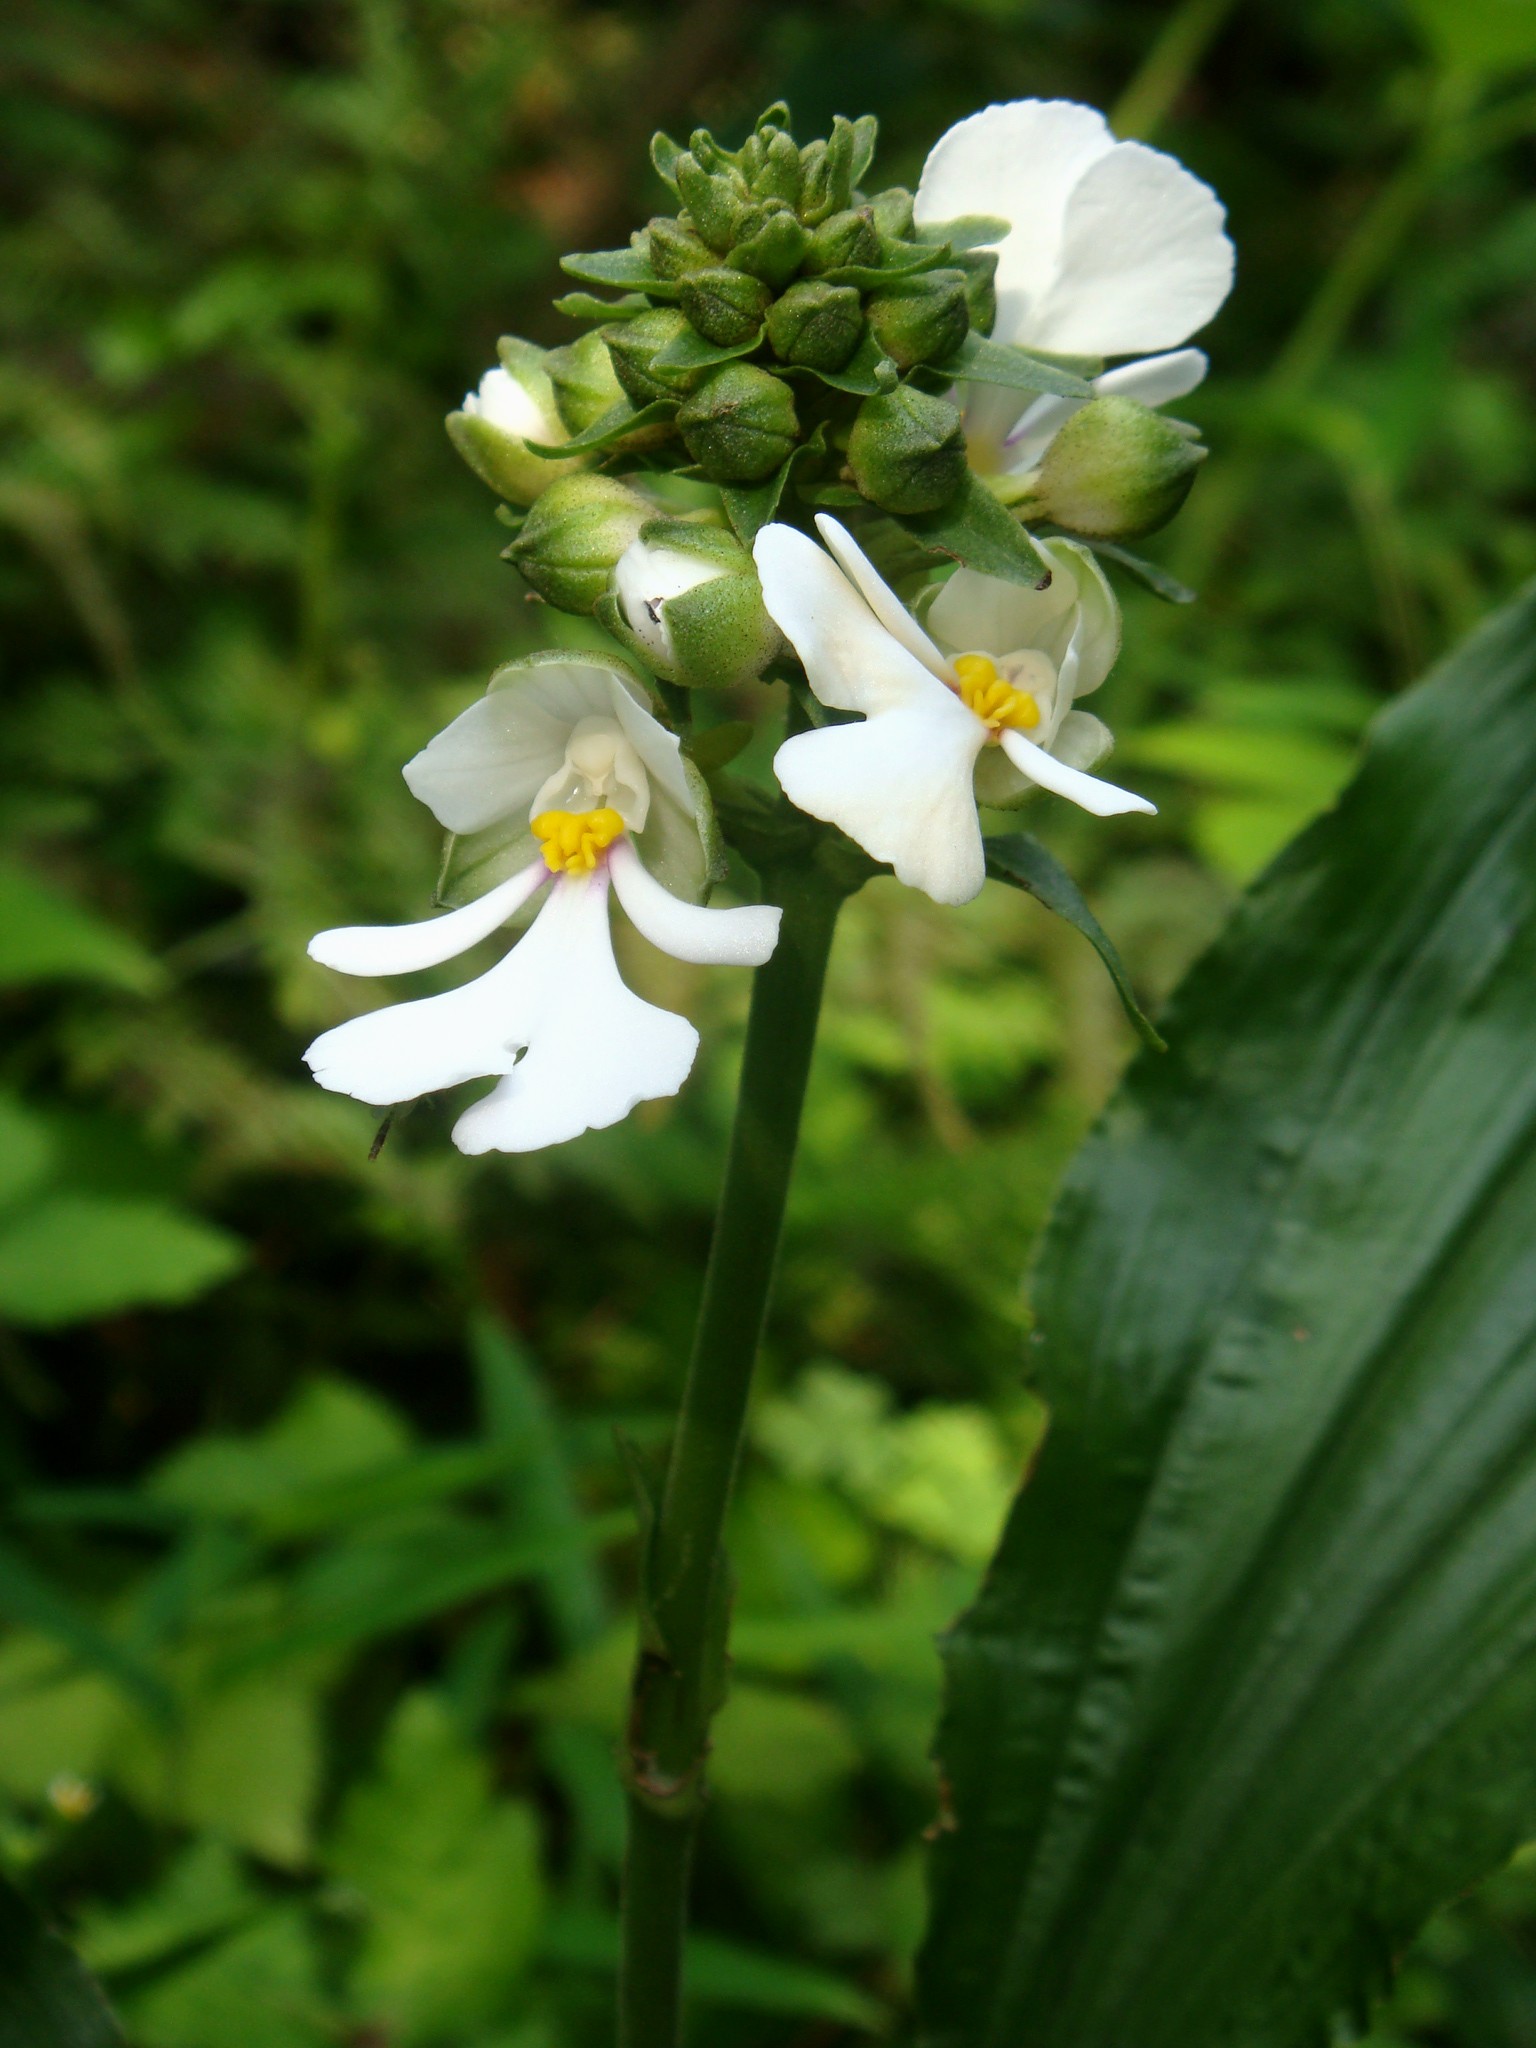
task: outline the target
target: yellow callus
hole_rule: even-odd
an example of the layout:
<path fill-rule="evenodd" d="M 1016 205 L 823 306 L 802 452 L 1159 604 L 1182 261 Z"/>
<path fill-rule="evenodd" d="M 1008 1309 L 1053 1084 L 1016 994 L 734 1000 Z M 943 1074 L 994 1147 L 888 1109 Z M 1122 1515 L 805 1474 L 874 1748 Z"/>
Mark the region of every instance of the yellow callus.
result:
<path fill-rule="evenodd" d="M 1004 726 L 1027 730 L 1039 726 L 1041 715 L 1036 698 L 1029 692 L 1015 687 L 1000 677 L 993 661 L 983 654 L 967 653 L 956 657 L 953 665 L 958 680 L 961 699 L 994 738 Z"/>
<path fill-rule="evenodd" d="M 575 874 L 594 871 L 600 856 L 625 830 L 623 817 L 610 806 L 582 813 L 554 810 L 541 813 L 531 821 L 531 828 L 541 842 L 544 861 L 551 872 Z"/>

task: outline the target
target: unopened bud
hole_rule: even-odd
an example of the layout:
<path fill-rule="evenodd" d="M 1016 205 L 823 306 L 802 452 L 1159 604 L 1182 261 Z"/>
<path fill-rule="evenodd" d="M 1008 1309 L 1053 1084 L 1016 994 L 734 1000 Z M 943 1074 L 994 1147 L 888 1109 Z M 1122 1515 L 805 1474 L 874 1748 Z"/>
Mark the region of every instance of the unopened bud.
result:
<path fill-rule="evenodd" d="M 652 267 L 657 275 L 670 280 L 683 277 L 694 271 L 708 267 L 716 261 L 714 253 L 698 235 L 683 227 L 674 218 L 663 216 L 651 219 L 647 229 L 647 246 Z"/>
<path fill-rule="evenodd" d="M 562 478 L 539 495 L 517 537 L 504 552 L 540 596 L 564 611 L 590 614 L 606 588 L 615 565 L 653 512 L 652 506 L 619 481 L 599 475 L 581 475 Z"/>
<path fill-rule="evenodd" d="M 610 411 L 625 395 L 616 377 L 611 356 L 601 332 L 589 331 L 572 343 L 550 351 L 545 360 L 560 418 L 572 435 L 581 433 Z"/>
<path fill-rule="evenodd" d="M 732 687 L 757 677 L 782 644 L 778 632 L 766 612 L 752 559 L 727 530 L 678 521 L 651 520 L 618 561 L 610 590 L 598 606 L 599 621 L 660 677 L 691 687 Z"/>
<path fill-rule="evenodd" d="M 1127 397 L 1105 396 L 1091 401 L 1069 417 L 1053 438 L 1033 478 L 1028 504 L 1029 515 L 1048 518 L 1070 531 L 1104 539 L 1130 539 L 1159 529 L 1179 510 L 1207 453 L 1190 429 Z"/>
<path fill-rule="evenodd" d="M 744 182 L 734 170 L 707 171 L 693 150 L 681 152 L 674 165 L 674 176 L 692 228 L 715 253 L 723 255 L 730 249 L 747 202 Z"/>
<path fill-rule="evenodd" d="M 511 504 L 528 505 L 552 482 L 583 467 L 581 457 L 561 461 L 542 458 L 530 452 L 528 441 L 557 445 L 570 437 L 557 408 L 556 393 L 543 352 L 523 341 L 508 337 L 502 344 L 503 366 L 486 371 L 476 391 L 466 395 L 461 409 L 448 416 L 447 429 L 454 446 L 479 477 Z"/>
<path fill-rule="evenodd" d="M 848 206 L 852 191 L 856 136 L 853 125 L 841 116 L 836 116 L 830 139 L 811 143 L 801 153 L 802 183 L 800 214 L 807 225 L 814 225 Z"/>
<path fill-rule="evenodd" d="M 753 339 L 760 331 L 771 297 L 768 286 L 758 278 L 735 268 L 716 266 L 690 274 L 681 284 L 679 298 L 680 308 L 695 331 L 708 341 L 722 347 L 733 347 Z"/>
<path fill-rule="evenodd" d="M 687 377 L 659 377 L 650 368 L 653 358 L 664 346 L 689 330 L 689 321 L 677 308 L 661 307 L 628 320 L 614 322 L 600 330 L 618 380 L 624 392 L 638 408 L 658 398 L 674 397 L 692 387 Z"/>
<path fill-rule="evenodd" d="M 860 294 L 851 286 L 834 285 L 819 279 L 803 279 L 790 286 L 770 307 L 767 324 L 768 337 L 775 354 L 782 361 L 831 373 L 842 369 L 853 355 L 862 335 L 864 323 Z"/>
<path fill-rule="evenodd" d="M 843 265 L 878 265 L 881 258 L 881 246 L 872 211 L 866 207 L 842 211 L 823 220 L 810 236 L 803 264 L 808 274 L 816 275 Z"/>
<path fill-rule="evenodd" d="M 759 160 L 751 170 L 743 161 L 743 169 L 754 197 L 759 199 L 780 198 L 793 208 L 800 200 L 803 182 L 800 152 L 792 137 L 782 129 L 771 128 L 760 131 L 752 140 L 759 143 Z"/>
<path fill-rule="evenodd" d="M 910 369 L 924 363 L 939 362 L 952 355 L 964 340 L 970 326 L 965 277 L 960 270 L 947 268 L 934 270 L 884 286 L 871 300 L 868 309 L 871 328 L 884 352 L 902 369 Z"/>
<path fill-rule="evenodd" d="M 788 283 L 800 269 L 808 247 L 807 232 L 793 212 L 776 202 L 755 224 L 737 242 L 728 258 L 731 266 L 778 288 Z"/>
<path fill-rule="evenodd" d="M 711 481 L 724 484 L 749 484 L 762 481 L 775 472 L 797 443 L 799 429 L 792 395 L 786 383 L 764 369 L 734 361 L 706 373 L 698 389 L 679 409 L 676 424 L 691 455 Z"/>
<path fill-rule="evenodd" d="M 860 494 L 889 512 L 911 515 L 936 510 L 950 501 L 968 473 L 962 417 L 953 404 L 906 384 L 864 401 L 852 427 L 847 452 L 849 469 Z"/>

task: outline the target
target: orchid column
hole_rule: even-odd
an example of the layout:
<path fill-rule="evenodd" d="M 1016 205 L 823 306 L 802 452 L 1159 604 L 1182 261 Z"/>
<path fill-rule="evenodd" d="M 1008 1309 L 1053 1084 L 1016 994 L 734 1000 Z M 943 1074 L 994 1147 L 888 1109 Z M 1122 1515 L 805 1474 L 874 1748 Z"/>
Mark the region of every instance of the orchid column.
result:
<path fill-rule="evenodd" d="M 561 647 L 514 662 L 404 769 L 409 786 L 449 832 L 435 917 L 398 927 L 338 927 L 312 942 L 314 959 L 351 976 L 425 972 L 534 912 L 526 932 L 489 971 L 461 986 L 338 1022 L 305 1055 L 321 1084 L 380 1107 L 490 1079 L 451 1127 L 463 1152 L 522 1151 L 572 1140 L 682 1086 L 699 1045 L 692 1023 L 637 998 L 618 977 L 609 936 L 609 892 L 644 937 L 681 960 L 757 967 L 738 1102 L 697 1328 L 664 1476 L 630 1454 L 641 1525 L 640 1636 L 622 1765 L 630 1805 L 618 2024 L 622 2048 L 677 2048 L 689 1871 L 705 1802 L 710 1720 L 725 1696 L 730 1583 L 723 1544 L 839 904 L 878 872 L 960 905 L 992 876 L 1024 887 L 1089 934 L 1146 1034 L 1113 949 L 1067 876 L 1035 839 L 988 829 L 1045 792 L 1107 820 L 1154 807 L 1100 772 L 1112 735 L 1080 702 L 1111 676 L 1122 626 L 1103 560 L 1159 586 L 1123 543 L 1174 516 L 1205 457 L 1194 429 L 1153 409 L 1193 389 L 1206 358 L 1180 345 L 1217 310 L 1233 262 L 1215 195 L 1166 155 L 1113 140 L 1097 113 L 1064 103 L 1023 102 L 974 115 L 940 140 L 916 193 L 866 187 L 877 131 L 868 115 L 801 147 L 780 103 L 731 151 L 700 129 L 685 148 L 657 135 L 651 161 L 677 203 L 616 250 L 564 259 L 580 288 L 556 304 L 587 331 L 552 351 L 512 337 L 448 425 L 456 447 L 502 499 L 510 559 L 537 600 L 587 619 L 581 652 Z M 778 721 L 771 774 L 749 742 L 762 715 Z M 707 902 L 722 883 L 746 901 Z"/>

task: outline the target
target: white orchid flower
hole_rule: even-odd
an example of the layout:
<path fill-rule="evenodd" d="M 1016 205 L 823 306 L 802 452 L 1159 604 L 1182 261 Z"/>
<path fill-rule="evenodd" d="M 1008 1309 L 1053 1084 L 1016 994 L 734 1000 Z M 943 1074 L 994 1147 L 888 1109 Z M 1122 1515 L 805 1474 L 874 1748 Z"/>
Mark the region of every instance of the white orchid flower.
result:
<path fill-rule="evenodd" d="M 781 912 L 772 906 L 713 909 L 699 905 L 709 870 L 698 803 L 677 739 L 656 722 L 629 672 L 596 657 L 554 654 L 511 665 L 494 676 L 490 690 L 405 766 L 407 784 L 457 838 L 458 867 L 483 893 L 444 915 L 401 927 L 346 927 L 320 933 L 308 949 L 320 963 L 353 975 L 387 975 L 427 968 L 453 958 L 512 919 L 542 887 L 549 891 L 533 925 L 496 967 L 462 988 L 362 1015 L 320 1035 L 304 1055 L 320 1085 L 382 1107 L 490 1075 L 498 1085 L 459 1117 L 452 1138 L 464 1153 L 534 1150 L 619 1121 L 640 1101 L 675 1094 L 692 1066 L 699 1038 L 691 1022 L 634 996 L 617 974 L 607 916 L 609 887 L 641 934 L 678 960 L 758 965 L 774 951 Z"/>
<path fill-rule="evenodd" d="M 968 902 L 982 887 L 986 861 L 976 805 L 1015 804 L 1038 786 L 1065 797 L 1099 816 L 1155 809 L 1150 803 L 1087 772 L 1112 744 L 1107 727 L 1073 703 L 1103 682 L 1119 652 L 1120 611 L 1091 551 L 1063 538 L 1041 542 L 1054 573 L 1046 589 L 1026 588 L 962 568 L 941 587 L 927 612 L 927 631 L 891 591 L 848 532 L 828 515 L 816 519 L 831 556 L 788 525 L 770 524 L 758 534 L 754 551 L 768 611 L 797 650 L 817 699 L 830 708 L 863 714 L 861 721 L 831 725 L 789 738 L 775 756 L 775 772 L 792 803 L 841 829 L 902 880 L 946 904 Z"/>
<path fill-rule="evenodd" d="M 994 340 L 1052 354 L 1137 358 L 1093 379 L 1096 394 L 1125 396 L 1155 408 L 1187 394 L 1203 380 L 1208 364 L 1203 351 L 1179 346 L 1213 317 L 1231 289 L 1235 252 L 1224 230 L 1225 211 L 1214 192 L 1172 157 L 1137 142 L 1116 141 L 1100 112 L 1074 102 L 1027 100 L 987 107 L 948 130 L 927 158 L 915 200 L 915 219 L 924 225 L 975 213 L 1001 216 L 1012 224 L 999 249 Z M 1035 467 L 1058 428 L 1084 400 L 1046 396 L 1033 400 L 997 387 L 972 387 L 966 405 L 967 434 L 979 469 L 1016 474 Z"/>

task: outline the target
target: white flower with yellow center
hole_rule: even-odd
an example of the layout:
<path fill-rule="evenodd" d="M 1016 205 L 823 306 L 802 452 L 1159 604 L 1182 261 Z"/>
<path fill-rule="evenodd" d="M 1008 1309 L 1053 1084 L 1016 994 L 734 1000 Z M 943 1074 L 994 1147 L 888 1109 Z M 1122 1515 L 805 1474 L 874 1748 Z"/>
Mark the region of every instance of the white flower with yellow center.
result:
<path fill-rule="evenodd" d="M 453 958 L 512 919 L 542 887 L 548 892 L 533 924 L 495 968 L 456 990 L 365 1014 L 320 1035 L 304 1056 L 321 1085 L 378 1106 L 393 1105 L 476 1078 L 499 1076 L 496 1087 L 459 1116 L 452 1138 L 464 1153 L 534 1150 L 619 1121 L 640 1101 L 675 1094 L 692 1067 L 699 1036 L 690 1021 L 635 997 L 617 973 L 608 921 L 609 884 L 636 929 L 663 951 L 688 962 L 758 965 L 774 950 L 780 916 L 777 907 L 703 908 L 710 871 L 707 806 L 674 737 L 655 720 L 629 672 L 598 657 L 552 654 L 508 666 L 495 676 L 488 691 L 405 767 L 407 785 L 456 837 L 448 868 L 464 906 L 421 923 L 396 927 L 345 927 L 320 933 L 308 948 L 313 959 L 348 974 L 373 976 L 420 970 Z"/>
<path fill-rule="evenodd" d="M 914 203 L 918 223 L 937 223 L 965 215 L 998 215 L 1012 224 L 998 248 L 998 312 L 991 339 L 1045 353 L 1096 358 L 1137 357 L 1096 377 L 1093 390 L 1157 407 L 1191 392 L 1204 377 L 1208 360 L 1201 350 L 1179 346 L 1216 314 L 1231 288 L 1235 260 L 1222 205 L 1212 190 L 1169 155 L 1136 142 L 1116 141 L 1100 112 L 1074 102 L 1026 100 L 987 107 L 948 130 L 927 158 Z M 998 387 L 972 386 L 967 390 L 966 427 L 975 465 L 986 472 L 1020 473 L 1036 467 L 1049 441 L 1083 400 L 1046 396 L 1034 400 Z"/>
<path fill-rule="evenodd" d="M 790 526 L 770 524 L 757 536 L 755 555 L 768 611 L 797 650 L 817 699 L 830 708 L 862 714 L 862 721 L 831 725 L 789 738 L 774 759 L 780 784 L 798 808 L 837 826 L 902 879 L 943 903 L 965 903 L 981 889 L 986 859 L 976 805 L 1015 804 L 1038 786 L 1101 816 L 1155 809 L 1148 801 L 1086 772 L 1110 749 L 1108 728 L 1073 703 L 1103 682 L 1119 652 L 1120 622 L 1115 598 L 1089 549 L 1061 538 L 1040 542 L 1054 573 L 1043 591 L 960 569 L 940 588 L 919 625 L 838 521 L 821 514 L 816 522 L 832 556 Z"/>

